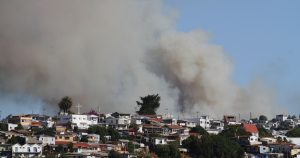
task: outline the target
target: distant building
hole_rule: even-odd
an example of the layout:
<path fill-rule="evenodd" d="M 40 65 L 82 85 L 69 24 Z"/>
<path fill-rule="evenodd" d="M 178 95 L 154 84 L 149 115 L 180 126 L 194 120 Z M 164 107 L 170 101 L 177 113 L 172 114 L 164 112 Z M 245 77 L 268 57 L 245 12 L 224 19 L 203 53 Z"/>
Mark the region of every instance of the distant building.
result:
<path fill-rule="evenodd" d="M 42 142 L 43 145 L 55 145 L 55 137 L 44 135 L 40 135 L 38 140 L 41 142 Z"/>
<path fill-rule="evenodd" d="M 232 115 L 224 115 L 224 124 L 227 125 L 232 125 L 237 124 L 236 119 L 236 117 Z"/>
<path fill-rule="evenodd" d="M 26 144 L 22 145 L 18 144 L 16 144 L 12 146 L 12 156 L 15 157 L 41 157 L 42 155 L 42 150 L 43 152 L 42 148 L 43 149 L 41 144 Z"/>
<path fill-rule="evenodd" d="M 258 137 L 259 137 L 259 132 L 257 126 L 254 124 L 250 124 L 244 123 L 243 126 L 244 130 L 247 132 L 251 133 L 251 135 Z"/>
<path fill-rule="evenodd" d="M 279 121 L 283 122 L 288 119 L 288 115 L 280 114 L 281 115 L 276 115 L 276 120 Z"/>
<path fill-rule="evenodd" d="M 70 115 L 59 115 L 58 118 L 59 119 L 58 123 L 61 124 L 65 124 L 70 122 L 73 125 L 78 127 L 78 129 L 88 129 L 90 125 L 94 125 L 98 124 L 98 116 L 94 115 L 84 115 L 76 114 L 72 114 Z"/>
<path fill-rule="evenodd" d="M 129 114 L 125 114 L 114 112 L 116 113 L 111 114 L 111 116 L 108 116 L 105 120 L 105 124 L 110 127 L 114 128 L 118 130 L 128 130 L 129 127 L 131 123 L 131 115 Z"/>

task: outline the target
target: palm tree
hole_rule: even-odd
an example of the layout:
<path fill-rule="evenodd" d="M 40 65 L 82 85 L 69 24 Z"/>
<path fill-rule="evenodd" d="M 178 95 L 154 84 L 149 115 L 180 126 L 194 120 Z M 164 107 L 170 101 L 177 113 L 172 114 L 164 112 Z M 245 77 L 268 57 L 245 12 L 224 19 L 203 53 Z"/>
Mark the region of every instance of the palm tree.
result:
<path fill-rule="evenodd" d="M 58 104 L 59 107 L 61 111 L 65 112 L 65 113 L 69 112 L 72 105 L 72 99 L 70 97 L 66 96 L 65 97 L 64 96 Z"/>

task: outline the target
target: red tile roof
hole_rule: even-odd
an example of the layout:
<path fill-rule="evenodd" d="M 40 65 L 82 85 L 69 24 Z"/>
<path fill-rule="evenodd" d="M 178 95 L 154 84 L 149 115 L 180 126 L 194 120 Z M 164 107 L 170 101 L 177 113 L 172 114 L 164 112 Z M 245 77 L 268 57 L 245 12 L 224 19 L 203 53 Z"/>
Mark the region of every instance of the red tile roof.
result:
<path fill-rule="evenodd" d="M 255 124 L 243 124 L 243 126 L 246 132 L 254 133 L 258 133 L 259 132 Z"/>
<path fill-rule="evenodd" d="M 168 128 L 173 129 L 182 129 L 182 127 L 178 125 L 168 125 Z"/>

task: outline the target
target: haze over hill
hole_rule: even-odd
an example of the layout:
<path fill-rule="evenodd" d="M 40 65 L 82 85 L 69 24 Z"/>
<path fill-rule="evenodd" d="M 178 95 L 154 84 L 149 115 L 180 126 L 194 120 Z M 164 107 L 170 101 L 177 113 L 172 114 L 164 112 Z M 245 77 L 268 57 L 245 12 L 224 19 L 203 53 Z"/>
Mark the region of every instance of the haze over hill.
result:
<path fill-rule="evenodd" d="M 56 0 L 50 1 L 0 1 L 0 101 L 6 100 L 0 104 L 2 110 L 12 108 L 41 110 L 44 105 L 55 110 L 57 101 L 66 95 L 72 97 L 75 103 L 80 103 L 85 106 L 84 110 L 96 109 L 99 105 L 103 111 L 110 112 L 117 111 L 132 112 L 140 96 L 159 93 L 161 97 L 161 110 L 168 108 L 169 112 L 177 113 L 179 111 L 188 115 L 195 111 L 199 111 L 203 114 L 209 114 L 219 116 L 223 114 L 258 112 L 262 111 L 267 115 L 273 114 L 277 108 L 276 98 L 274 93 L 264 85 L 263 81 L 257 80 L 245 88 L 239 87 L 231 78 L 234 68 L 233 62 L 223 51 L 221 46 L 210 43 L 210 35 L 200 29 L 187 32 L 178 32 L 175 27 L 176 19 L 176 12 L 164 6 L 162 2 L 157 0 L 145 1 L 138 0 L 122 1 L 109 0 L 105 1 Z"/>

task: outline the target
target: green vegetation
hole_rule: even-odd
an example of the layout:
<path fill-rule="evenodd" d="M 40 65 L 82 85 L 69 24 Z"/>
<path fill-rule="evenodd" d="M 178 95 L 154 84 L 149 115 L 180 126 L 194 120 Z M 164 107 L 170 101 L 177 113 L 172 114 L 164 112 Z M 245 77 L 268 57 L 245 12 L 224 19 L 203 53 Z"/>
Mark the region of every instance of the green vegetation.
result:
<path fill-rule="evenodd" d="M 108 129 L 104 127 L 97 125 L 93 125 L 88 128 L 88 133 L 91 134 L 96 134 L 100 135 L 100 138 L 102 142 L 105 142 L 105 136 L 109 135 L 111 136 L 111 140 L 113 141 L 117 141 L 120 137 L 120 135 L 118 131 L 112 128 L 108 128 Z"/>
<path fill-rule="evenodd" d="M 17 144 L 17 143 L 21 145 L 24 145 L 26 143 L 26 139 L 24 137 L 16 136 L 18 137 L 12 136 L 9 140 L 8 138 L 7 144 Z"/>
<path fill-rule="evenodd" d="M 268 118 L 264 115 L 260 115 L 259 118 L 260 121 L 268 121 Z"/>
<path fill-rule="evenodd" d="M 37 135 L 42 135 L 53 136 L 51 137 L 55 136 L 56 131 L 55 128 L 47 128 L 45 127 L 41 129 L 39 128 L 33 129 L 34 134 Z"/>
<path fill-rule="evenodd" d="M 24 129 L 22 125 L 20 124 L 19 123 L 15 129 L 16 130 L 20 130 Z"/>
<path fill-rule="evenodd" d="M 298 127 L 295 128 L 287 132 L 286 135 L 288 137 L 300 137 L 300 128 Z"/>
<path fill-rule="evenodd" d="M 0 130 L 3 131 L 7 131 L 8 129 L 8 124 L 4 123 L 0 123 Z"/>
<path fill-rule="evenodd" d="M 209 133 L 202 127 L 198 125 L 197 126 L 192 128 L 190 131 L 190 132 L 194 132 L 199 134 L 202 135 L 209 135 Z"/>
<path fill-rule="evenodd" d="M 272 135 L 269 131 L 264 128 L 260 127 L 259 129 L 258 127 L 259 132 L 259 136 L 262 137 L 272 137 Z"/>
<path fill-rule="evenodd" d="M 219 134 L 221 135 L 228 138 L 233 138 L 239 136 L 250 136 L 251 134 L 245 131 L 243 127 L 240 125 L 229 125 L 225 127 L 225 129 Z"/>
<path fill-rule="evenodd" d="M 84 135 L 83 135 L 80 140 L 80 142 L 88 142 L 88 136 Z"/>
<path fill-rule="evenodd" d="M 134 144 L 131 142 L 129 142 L 128 145 L 128 152 L 130 153 L 134 153 Z"/>
<path fill-rule="evenodd" d="M 72 99 L 70 97 L 66 96 L 65 97 L 64 96 L 58 104 L 59 107 L 61 111 L 66 112 L 64 113 L 70 112 L 70 108 L 72 107 Z"/>
<path fill-rule="evenodd" d="M 108 158 L 122 158 L 122 155 L 116 151 L 112 150 L 111 150 L 108 155 Z"/>
<path fill-rule="evenodd" d="M 192 136 L 187 139 L 183 141 L 183 146 L 188 149 L 190 156 L 194 158 L 239 158 L 243 156 L 244 152 L 240 145 L 234 141 L 226 137 L 219 135 L 204 135 L 200 138 Z"/>
<path fill-rule="evenodd" d="M 178 145 L 175 143 L 170 143 L 172 144 L 164 145 L 156 145 L 153 149 L 156 155 L 160 158 L 181 158 L 180 153 L 178 149 Z"/>
<path fill-rule="evenodd" d="M 137 114 L 142 115 L 147 115 L 145 114 L 152 115 L 156 114 L 156 110 L 159 108 L 160 104 L 160 97 L 157 93 L 156 95 L 149 95 L 144 97 L 140 97 L 141 101 L 140 103 L 140 101 L 136 101 L 137 104 L 140 109 L 139 110 L 138 112 L 137 110 Z"/>

